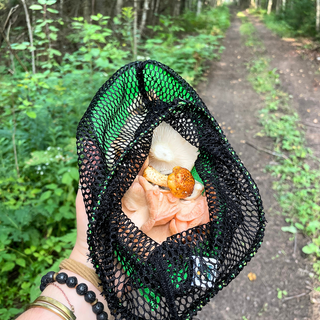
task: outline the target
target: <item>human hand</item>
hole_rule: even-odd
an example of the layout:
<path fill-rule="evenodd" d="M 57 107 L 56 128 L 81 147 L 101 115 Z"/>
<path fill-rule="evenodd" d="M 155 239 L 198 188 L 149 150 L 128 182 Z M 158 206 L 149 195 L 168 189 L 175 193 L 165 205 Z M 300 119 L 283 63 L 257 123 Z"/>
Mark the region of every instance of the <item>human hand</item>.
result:
<path fill-rule="evenodd" d="M 88 267 L 94 269 L 90 261 L 88 261 L 88 252 L 89 254 L 87 240 L 88 218 L 86 212 L 82 193 L 80 188 L 77 193 L 76 200 L 76 209 L 77 231 L 77 236 L 75 245 L 70 256 L 70 258 L 76 261 L 80 262 L 84 264 Z"/>

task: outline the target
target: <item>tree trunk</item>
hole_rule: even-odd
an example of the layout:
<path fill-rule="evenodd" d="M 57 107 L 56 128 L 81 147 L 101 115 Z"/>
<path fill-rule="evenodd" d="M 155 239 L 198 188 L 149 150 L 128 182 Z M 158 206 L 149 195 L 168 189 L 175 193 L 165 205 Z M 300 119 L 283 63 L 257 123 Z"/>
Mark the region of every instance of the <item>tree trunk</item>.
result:
<path fill-rule="evenodd" d="M 121 14 L 123 5 L 123 0 L 117 0 L 116 9 L 116 15 L 117 15 Z"/>
<path fill-rule="evenodd" d="M 316 22 L 316 31 L 319 32 L 320 30 L 320 0 L 317 0 L 317 7 Z"/>
<path fill-rule="evenodd" d="M 256 4 L 255 0 L 251 0 L 251 7 L 256 9 Z"/>
<path fill-rule="evenodd" d="M 198 0 L 197 5 L 197 11 L 196 13 L 197 17 L 201 12 L 202 2 L 202 0 Z"/>
<path fill-rule="evenodd" d="M 141 20 L 140 29 L 140 38 L 142 34 L 145 27 L 147 16 L 147 12 L 149 9 L 149 1 L 151 0 L 145 0 L 144 3 L 143 11 Z"/>
<path fill-rule="evenodd" d="M 90 5 L 90 0 L 84 0 L 83 3 L 83 14 L 84 18 L 88 23 L 90 19 L 90 13 L 89 9 Z"/>
<path fill-rule="evenodd" d="M 286 0 L 282 0 L 282 10 L 285 11 L 286 9 Z"/>
<path fill-rule="evenodd" d="M 64 4 L 64 0 L 60 0 L 60 8 L 59 9 L 60 13 L 60 17 L 63 17 L 63 10 Z"/>
<path fill-rule="evenodd" d="M 174 6 L 173 16 L 178 16 L 180 13 L 181 0 L 177 0 Z"/>
<path fill-rule="evenodd" d="M 281 4 L 281 0 L 276 0 L 276 14 L 278 15 L 280 12 Z"/>
<path fill-rule="evenodd" d="M 31 47 L 33 47 L 33 38 L 32 29 L 31 27 L 29 15 L 25 0 L 21 0 L 21 1 L 23 5 L 26 17 L 26 21 L 29 34 L 30 44 Z M 34 75 L 36 73 L 35 62 L 35 56 L 33 48 L 31 52 L 32 62 L 32 71 Z"/>
<path fill-rule="evenodd" d="M 138 0 L 134 0 L 134 16 L 133 33 L 133 60 L 136 60 L 137 58 L 137 14 Z"/>
<path fill-rule="evenodd" d="M 268 15 L 271 14 L 272 4 L 273 4 L 273 0 L 269 0 L 268 3 L 267 13 Z"/>
<path fill-rule="evenodd" d="M 91 15 L 95 15 L 95 9 L 94 11 L 95 7 L 95 0 L 92 0 L 91 9 L 92 9 L 91 12 L 92 10 Z"/>

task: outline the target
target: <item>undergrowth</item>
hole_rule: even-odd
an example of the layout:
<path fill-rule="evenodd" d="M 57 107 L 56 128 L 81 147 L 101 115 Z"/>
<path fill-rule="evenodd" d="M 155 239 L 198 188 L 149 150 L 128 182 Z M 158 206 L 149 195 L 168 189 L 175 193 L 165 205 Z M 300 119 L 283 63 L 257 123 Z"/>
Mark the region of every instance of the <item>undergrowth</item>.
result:
<path fill-rule="evenodd" d="M 264 56 L 255 56 L 247 65 L 249 72 L 249 80 L 256 91 L 265 101 L 264 107 L 259 113 L 260 122 L 263 126 L 263 130 L 258 135 L 271 137 L 274 142 L 274 150 L 278 156 L 275 163 L 268 165 L 266 169 L 275 179 L 273 185 L 279 205 L 286 216 L 286 221 L 290 223 L 290 227 L 283 227 L 283 231 L 294 233 L 301 232 L 309 236 L 312 240 L 309 244 L 303 247 L 302 251 L 313 256 L 314 262 L 313 267 L 320 280 L 320 193 L 320 178 L 319 161 L 313 155 L 311 150 L 305 146 L 305 137 L 298 113 L 291 106 L 291 96 L 282 90 L 279 75 L 276 69 L 272 69 L 270 65 L 270 59 Z M 240 16 L 243 23 L 242 35 L 246 40 L 246 45 L 261 48 L 262 44 L 258 37 L 254 27 L 246 17 Z"/>

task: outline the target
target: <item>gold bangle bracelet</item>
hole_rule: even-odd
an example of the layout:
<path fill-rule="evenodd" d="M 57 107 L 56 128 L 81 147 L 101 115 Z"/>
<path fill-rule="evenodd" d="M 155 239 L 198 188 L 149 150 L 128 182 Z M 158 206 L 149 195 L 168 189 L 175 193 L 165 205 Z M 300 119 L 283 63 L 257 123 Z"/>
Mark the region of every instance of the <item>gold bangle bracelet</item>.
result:
<path fill-rule="evenodd" d="M 62 319 L 67 320 L 75 320 L 76 318 L 72 311 L 68 309 L 68 308 L 58 301 L 52 298 L 43 296 L 39 296 L 33 303 L 29 305 L 27 309 L 38 307 L 40 307 L 49 310 L 54 313 L 61 317 Z"/>

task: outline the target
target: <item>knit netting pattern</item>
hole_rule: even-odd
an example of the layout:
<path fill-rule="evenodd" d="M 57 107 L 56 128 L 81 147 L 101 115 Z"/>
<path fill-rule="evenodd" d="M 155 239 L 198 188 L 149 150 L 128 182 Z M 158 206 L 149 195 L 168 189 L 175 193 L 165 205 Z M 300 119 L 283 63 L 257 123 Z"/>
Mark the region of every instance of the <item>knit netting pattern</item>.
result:
<path fill-rule="evenodd" d="M 97 92 L 80 122 L 77 131 L 77 147 L 81 186 L 89 222 L 87 236 L 90 258 L 99 277 L 110 310 L 115 319 L 173 319 L 177 320 L 192 319 L 206 303 L 233 280 L 256 253 L 262 242 L 266 223 L 261 200 L 257 186 L 230 145 L 215 119 L 192 87 L 170 68 L 156 61 L 133 62 L 118 70 Z M 122 198 L 133 182 L 149 154 L 154 129 L 163 121 L 171 125 L 183 138 L 200 150 L 192 174 L 204 184 L 209 211 L 210 221 L 206 224 L 198 226 L 172 236 L 161 243 L 156 242 L 141 231 L 123 212 L 121 202 Z"/>

